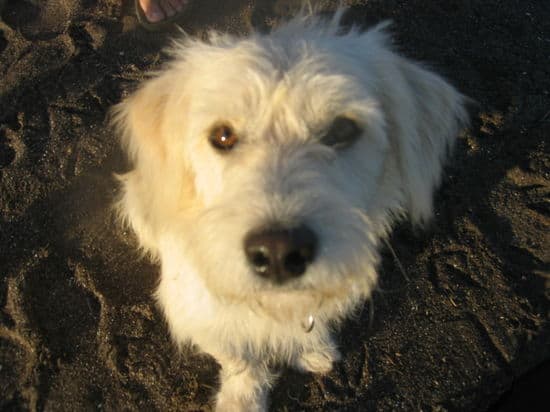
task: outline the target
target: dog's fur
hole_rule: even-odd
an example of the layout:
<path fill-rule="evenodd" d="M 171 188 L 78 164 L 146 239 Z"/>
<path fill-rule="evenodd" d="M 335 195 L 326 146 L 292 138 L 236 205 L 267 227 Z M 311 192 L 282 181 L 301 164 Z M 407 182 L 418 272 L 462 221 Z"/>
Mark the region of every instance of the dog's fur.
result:
<path fill-rule="evenodd" d="M 340 12 L 330 22 L 310 16 L 299 16 L 268 35 L 253 34 L 245 39 L 213 32 L 205 42 L 185 37 L 172 48 L 173 61 L 115 108 L 115 119 L 126 151 L 133 164 L 133 170 L 120 177 L 123 192 L 117 208 L 136 234 L 142 248 L 161 263 L 162 273 L 157 298 L 167 318 L 170 331 L 177 343 L 191 341 L 216 358 L 222 366 L 221 388 L 216 401 L 217 411 L 266 410 L 268 389 L 274 378 L 271 365 L 285 364 L 316 373 L 327 373 L 339 356 L 331 335 L 336 325 L 367 298 L 377 283 L 378 246 L 396 220 L 408 216 L 415 224 L 424 222 L 432 215 L 432 195 L 441 178 L 443 161 L 466 117 L 464 97 L 440 77 L 393 52 L 384 24 L 365 32 L 354 29 L 342 32 L 338 25 Z M 243 239 L 250 230 L 268 225 L 292 227 L 305 222 L 319 237 L 319 251 L 303 276 L 278 286 L 258 276 L 250 267 L 243 250 Z M 360 138 L 343 149 L 325 145 L 320 140 L 338 115 L 352 119 L 363 129 Z M 222 154 L 209 143 L 208 133 L 217 122 L 229 123 L 240 139 L 233 150 Z"/>

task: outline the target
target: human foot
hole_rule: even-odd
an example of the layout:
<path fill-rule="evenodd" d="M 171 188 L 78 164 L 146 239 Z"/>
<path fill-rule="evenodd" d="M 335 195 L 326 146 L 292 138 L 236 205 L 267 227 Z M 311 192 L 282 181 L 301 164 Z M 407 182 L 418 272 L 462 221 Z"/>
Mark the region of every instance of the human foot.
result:
<path fill-rule="evenodd" d="M 172 17 L 182 11 L 188 2 L 188 0 L 137 0 L 145 18 L 148 23 L 159 23 Z"/>

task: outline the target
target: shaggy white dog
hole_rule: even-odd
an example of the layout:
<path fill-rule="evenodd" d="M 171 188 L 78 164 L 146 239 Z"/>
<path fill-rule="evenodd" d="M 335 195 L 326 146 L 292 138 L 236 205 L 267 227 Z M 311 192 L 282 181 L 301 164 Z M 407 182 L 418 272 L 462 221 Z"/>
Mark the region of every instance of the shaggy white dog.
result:
<path fill-rule="evenodd" d="M 285 364 L 314 373 L 327 373 L 340 357 L 331 335 L 339 322 L 368 298 L 376 284 L 380 242 L 397 219 L 406 216 L 420 224 L 432 215 L 432 195 L 442 176 L 442 163 L 466 117 L 463 97 L 440 77 L 392 52 L 383 24 L 366 32 L 339 29 L 340 12 L 331 21 L 323 21 L 311 16 L 300 16 L 267 35 L 253 34 L 246 38 L 213 33 L 204 41 L 185 38 L 175 44 L 171 63 L 115 108 L 115 118 L 134 169 L 120 178 L 123 190 L 118 210 L 138 236 L 140 246 L 161 263 L 162 273 L 157 295 L 174 338 L 179 344 L 190 340 L 221 363 L 221 388 L 215 403 L 218 411 L 267 410 L 267 392 L 275 376 L 271 366 Z"/>

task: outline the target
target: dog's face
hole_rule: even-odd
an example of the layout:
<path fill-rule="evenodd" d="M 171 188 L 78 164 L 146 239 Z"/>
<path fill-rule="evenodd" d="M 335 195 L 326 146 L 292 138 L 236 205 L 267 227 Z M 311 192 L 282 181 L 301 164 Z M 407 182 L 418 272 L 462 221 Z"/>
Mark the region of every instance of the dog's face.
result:
<path fill-rule="evenodd" d="M 380 28 L 360 34 L 354 32 L 338 36 L 329 31 L 319 32 L 313 26 L 300 29 L 301 38 L 294 38 L 298 22 L 268 36 L 258 36 L 243 40 L 227 36 L 213 36 L 208 42 L 188 41 L 174 48 L 175 59 L 170 66 L 118 107 L 118 117 L 135 170 L 123 177 L 125 192 L 121 208 L 137 233 L 142 245 L 155 252 L 169 244 L 201 275 L 209 289 L 219 297 L 230 299 L 264 299 L 264 304 L 293 305 L 299 300 L 303 306 L 304 296 L 314 297 L 313 302 L 355 293 L 367 296 L 376 281 L 377 245 L 396 217 L 406 213 L 419 222 L 430 216 L 432 191 L 439 182 L 443 158 L 465 116 L 460 95 L 438 77 L 390 52 Z"/>

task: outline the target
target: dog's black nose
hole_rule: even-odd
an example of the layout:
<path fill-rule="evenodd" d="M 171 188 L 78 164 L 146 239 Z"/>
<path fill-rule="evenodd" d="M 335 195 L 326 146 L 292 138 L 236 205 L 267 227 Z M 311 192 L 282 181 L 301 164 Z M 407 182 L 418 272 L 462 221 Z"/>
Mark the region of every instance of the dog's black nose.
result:
<path fill-rule="evenodd" d="M 314 232 L 304 225 L 295 228 L 285 229 L 265 229 L 248 233 L 244 242 L 245 253 L 249 262 L 258 275 L 278 283 L 282 283 L 290 279 L 298 277 L 305 273 L 308 265 L 312 262 L 315 256 L 317 244 L 317 237 Z"/>

